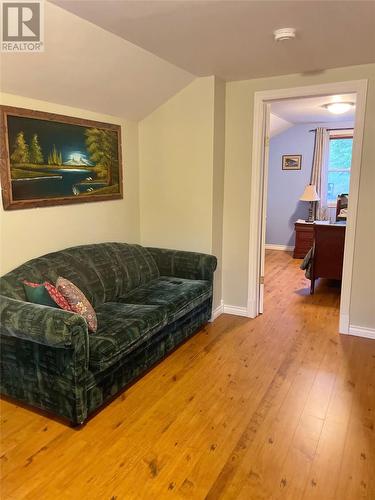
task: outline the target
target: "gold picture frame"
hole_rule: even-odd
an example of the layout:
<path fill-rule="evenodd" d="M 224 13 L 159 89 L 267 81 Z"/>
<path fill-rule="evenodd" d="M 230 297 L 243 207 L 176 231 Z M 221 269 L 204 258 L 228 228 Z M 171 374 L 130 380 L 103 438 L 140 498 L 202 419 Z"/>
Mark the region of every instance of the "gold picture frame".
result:
<path fill-rule="evenodd" d="M 0 160 L 3 207 L 8 210 L 119 199 L 123 198 L 121 138 L 121 127 L 117 125 L 27 109 L 5 106 L 0 106 L 0 138 L 2 154 Z"/>
<path fill-rule="evenodd" d="M 282 158 L 282 170 L 301 170 L 302 162 L 302 155 L 283 155 Z"/>

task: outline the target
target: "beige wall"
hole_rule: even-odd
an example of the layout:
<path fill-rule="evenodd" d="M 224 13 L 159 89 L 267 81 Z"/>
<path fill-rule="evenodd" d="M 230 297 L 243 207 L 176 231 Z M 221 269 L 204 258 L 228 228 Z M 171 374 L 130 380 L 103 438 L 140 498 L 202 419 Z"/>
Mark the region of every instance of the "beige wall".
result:
<path fill-rule="evenodd" d="M 0 231 L 1 235 L 0 252 L 0 276 L 29 259 L 45 253 L 73 245 L 107 241 L 139 242 L 139 190 L 138 167 L 138 124 L 111 116 L 95 113 L 89 111 L 7 94 L 0 94 L 1 104 L 34 109 L 118 124 L 122 126 L 122 140 L 124 179 L 124 198 L 119 200 L 72 205 L 8 211 L 0 210 Z"/>
<path fill-rule="evenodd" d="M 214 299 L 215 306 L 221 302 L 221 262 L 223 206 L 225 84 L 214 77 L 206 77 L 197 79 L 160 107 L 140 123 L 139 133 L 140 144 L 141 242 L 145 245 L 188 250 L 201 252 L 214 253 L 219 259 L 218 271 L 215 276 Z"/>
<path fill-rule="evenodd" d="M 368 79 L 368 88 L 358 212 L 350 317 L 351 324 L 364 327 L 375 328 L 374 290 L 375 276 L 375 267 L 371 261 L 375 240 L 374 206 L 375 178 L 375 64 L 340 68 L 303 75 L 292 75 L 226 83 L 226 151 L 225 176 L 224 219 L 223 274 L 223 297 L 225 303 L 245 307 L 247 303 L 247 290 L 249 234 L 250 181 L 253 123 L 253 108 L 254 92 L 259 91 L 350 80 Z"/>
<path fill-rule="evenodd" d="M 212 189 L 213 193 L 212 202 L 212 253 L 218 258 L 218 265 L 214 277 L 214 307 L 218 306 L 222 299 L 222 259 L 223 237 L 223 220 L 224 198 L 224 179 L 225 157 L 225 82 L 216 77 L 214 91 L 214 119 L 213 142 L 213 170 Z"/>
<path fill-rule="evenodd" d="M 212 142 L 213 127 L 214 77 L 207 77 L 196 80 L 169 100 L 141 122 L 139 127 L 140 161 L 140 188 L 141 202 L 140 211 L 142 244 L 205 252 L 211 252 L 212 222 L 212 171 L 213 153 Z"/>

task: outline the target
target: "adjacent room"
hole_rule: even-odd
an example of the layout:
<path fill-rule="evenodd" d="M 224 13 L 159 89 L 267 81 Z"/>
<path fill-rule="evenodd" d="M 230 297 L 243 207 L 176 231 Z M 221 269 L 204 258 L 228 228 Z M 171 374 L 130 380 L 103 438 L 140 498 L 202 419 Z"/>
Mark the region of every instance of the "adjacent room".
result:
<path fill-rule="evenodd" d="M 348 201 L 349 195 L 355 116 L 356 94 L 350 94 L 283 100 L 270 103 L 269 144 L 267 152 L 267 169 L 265 238 L 266 262 L 273 266 L 279 266 L 279 283 L 285 282 L 280 270 L 294 266 L 297 270 L 295 281 L 295 293 L 335 293 L 339 303 L 342 276 Z M 308 288 L 300 288 L 302 271 L 310 282 Z M 315 282 L 319 287 L 315 291 Z"/>
<path fill-rule="evenodd" d="M 375 170 L 375 1 L 148 0 L 21 0 L 1 3 L 0 78 L 0 497 L 5 500 L 147 500 L 152 499 L 375 500 L 375 267 L 373 263 Z"/>

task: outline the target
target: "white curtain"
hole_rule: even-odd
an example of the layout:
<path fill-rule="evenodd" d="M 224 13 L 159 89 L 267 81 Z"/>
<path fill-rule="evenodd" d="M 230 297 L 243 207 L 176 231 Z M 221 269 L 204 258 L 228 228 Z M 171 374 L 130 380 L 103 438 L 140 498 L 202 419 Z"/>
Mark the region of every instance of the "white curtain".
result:
<path fill-rule="evenodd" d="M 329 215 L 327 204 L 327 171 L 329 148 L 329 132 L 324 128 L 317 128 L 315 134 L 315 139 L 314 152 L 310 184 L 314 184 L 316 186 L 316 190 L 320 199 L 316 204 L 316 211 L 315 218 L 318 220 L 325 220 L 329 218 L 328 213 Z"/>

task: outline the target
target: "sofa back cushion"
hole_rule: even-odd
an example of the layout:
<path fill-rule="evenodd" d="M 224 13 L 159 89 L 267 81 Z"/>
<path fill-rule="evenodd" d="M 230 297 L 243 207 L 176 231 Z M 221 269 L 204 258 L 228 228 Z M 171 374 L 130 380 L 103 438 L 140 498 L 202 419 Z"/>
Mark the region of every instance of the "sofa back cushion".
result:
<path fill-rule="evenodd" d="M 137 287 L 159 277 L 159 273 L 156 263 L 148 250 L 140 245 L 134 245 L 123 243 L 103 243 L 74 247 L 48 254 L 29 261 L 0 278 L 0 294 L 20 300 L 26 300 L 22 281 L 24 280 L 40 283 L 47 281 L 55 284 L 58 277 L 61 276 L 73 282 L 85 295 L 94 307 L 106 302 L 115 301 L 119 297 Z"/>

